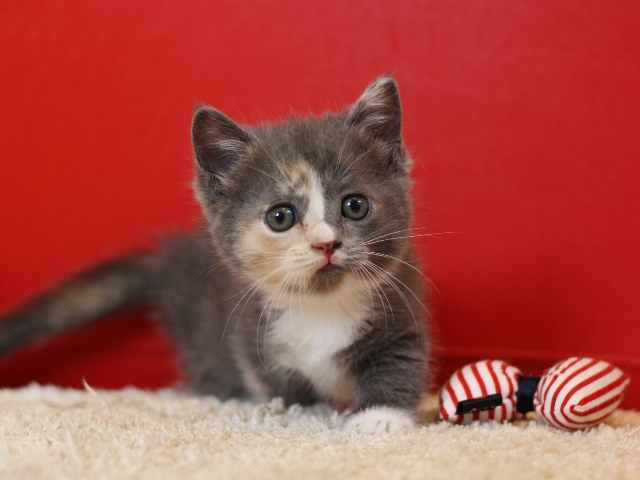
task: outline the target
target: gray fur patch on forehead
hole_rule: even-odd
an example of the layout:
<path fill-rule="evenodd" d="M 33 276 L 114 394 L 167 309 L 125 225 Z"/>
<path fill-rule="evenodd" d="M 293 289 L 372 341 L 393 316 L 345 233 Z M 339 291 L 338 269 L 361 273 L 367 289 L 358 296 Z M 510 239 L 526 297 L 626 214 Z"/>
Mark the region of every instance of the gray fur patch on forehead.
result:
<path fill-rule="evenodd" d="M 346 122 L 346 114 L 329 114 L 319 118 L 296 118 L 270 126 L 263 126 L 253 131 L 257 144 L 252 150 L 252 159 L 271 174 L 277 173 L 284 179 L 290 177 L 281 169 L 293 168 L 301 162 L 305 162 L 312 167 L 317 174 L 323 177 L 338 172 L 337 163 L 351 161 L 361 155 L 368 156 L 365 160 L 374 161 L 378 158 L 386 160 L 389 151 L 382 143 L 372 138 L 359 128 Z M 383 162 L 377 167 L 384 167 Z"/>
<path fill-rule="evenodd" d="M 261 146 L 276 159 L 288 163 L 296 163 L 301 160 L 309 161 L 316 167 L 323 163 L 331 161 L 336 149 L 336 144 L 343 136 L 348 128 L 342 115 L 326 115 L 322 117 L 294 118 L 277 124 L 259 127 L 253 131 Z M 253 151 L 259 153 L 259 148 Z"/>

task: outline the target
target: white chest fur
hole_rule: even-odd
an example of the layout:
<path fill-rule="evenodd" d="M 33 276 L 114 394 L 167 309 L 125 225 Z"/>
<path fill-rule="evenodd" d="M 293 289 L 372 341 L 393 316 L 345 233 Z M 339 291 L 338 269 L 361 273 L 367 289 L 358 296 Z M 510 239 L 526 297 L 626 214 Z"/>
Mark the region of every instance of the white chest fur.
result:
<path fill-rule="evenodd" d="M 370 298 L 361 291 L 361 286 L 354 280 L 347 279 L 336 292 L 324 295 L 304 296 L 282 299 L 276 305 L 281 313 L 270 329 L 269 340 L 270 359 L 276 367 L 300 372 L 308 379 L 319 393 L 331 398 L 347 400 L 352 396 L 356 378 L 348 370 L 347 365 L 342 364 L 336 353 L 350 346 L 361 332 L 370 311 Z"/>

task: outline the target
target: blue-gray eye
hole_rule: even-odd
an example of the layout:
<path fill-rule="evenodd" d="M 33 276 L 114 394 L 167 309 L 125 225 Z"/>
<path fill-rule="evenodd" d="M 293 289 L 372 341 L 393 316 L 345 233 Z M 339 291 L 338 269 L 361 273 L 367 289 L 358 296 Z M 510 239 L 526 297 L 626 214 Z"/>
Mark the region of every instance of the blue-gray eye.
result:
<path fill-rule="evenodd" d="M 275 231 L 280 232 L 288 230 L 296 223 L 297 217 L 295 210 L 291 207 L 287 205 L 278 205 L 271 208 L 266 215 L 266 223 Z"/>
<path fill-rule="evenodd" d="M 364 197 L 360 195 L 350 195 L 343 200 L 342 207 L 342 214 L 343 216 L 352 220 L 361 220 L 365 218 L 369 211 L 369 204 L 368 200 Z"/>

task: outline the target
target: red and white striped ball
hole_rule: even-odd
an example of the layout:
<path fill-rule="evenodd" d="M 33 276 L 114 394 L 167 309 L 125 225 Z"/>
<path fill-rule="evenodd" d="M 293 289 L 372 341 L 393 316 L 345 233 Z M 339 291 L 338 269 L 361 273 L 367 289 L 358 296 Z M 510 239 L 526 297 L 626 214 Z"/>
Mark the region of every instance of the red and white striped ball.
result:
<path fill-rule="evenodd" d="M 517 368 L 501 360 L 484 360 L 466 366 L 456 371 L 443 387 L 440 398 L 440 416 L 444 420 L 460 424 L 467 424 L 477 420 L 481 421 L 492 420 L 501 421 L 513 419 L 516 412 L 516 400 L 515 393 L 517 389 L 518 381 L 521 371 Z M 497 393 L 502 394 L 503 400 L 502 404 L 494 409 L 474 412 L 461 415 L 455 415 L 459 401 L 485 397 Z"/>
<path fill-rule="evenodd" d="M 537 415 L 552 426 L 567 430 L 574 430 L 591 427 L 600 423 L 616 409 L 621 401 L 623 392 L 630 380 L 628 376 L 618 368 L 606 362 L 588 358 L 573 357 L 555 365 L 545 372 L 538 386 L 534 400 L 534 405 Z"/>

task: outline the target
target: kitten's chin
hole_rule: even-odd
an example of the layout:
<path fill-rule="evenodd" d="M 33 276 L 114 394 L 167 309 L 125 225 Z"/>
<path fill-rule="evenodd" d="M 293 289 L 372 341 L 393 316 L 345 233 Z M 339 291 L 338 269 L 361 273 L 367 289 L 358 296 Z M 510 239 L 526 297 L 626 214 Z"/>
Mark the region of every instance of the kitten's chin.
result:
<path fill-rule="evenodd" d="M 343 282 L 347 271 L 344 267 L 332 264 L 327 264 L 317 270 L 313 276 L 310 283 L 310 290 L 320 294 L 330 293 L 340 287 Z"/>

